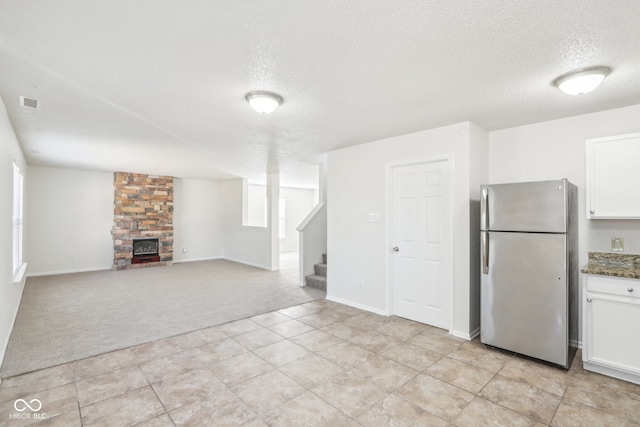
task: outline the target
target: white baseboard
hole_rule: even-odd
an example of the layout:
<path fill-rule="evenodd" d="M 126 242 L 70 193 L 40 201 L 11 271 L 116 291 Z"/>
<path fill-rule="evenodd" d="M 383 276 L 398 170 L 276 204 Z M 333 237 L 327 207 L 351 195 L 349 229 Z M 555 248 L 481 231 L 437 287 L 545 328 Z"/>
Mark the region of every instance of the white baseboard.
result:
<path fill-rule="evenodd" d="M 17 318 L 18 312 L 20 306 L 24 291 L 24 281 L 23 284 L 23 288 L 19 298 L 16 305 L 15 310 L 13 314 L 11 325 L 8 332 L 5 342 L 3 344 L 2 348 L 0 348 L 0 367 L 3 365 L 5 356 L 15 324 Z"/>
<path fill-rule="evenodd" d="M 202 261 L 206 261 L 223 259 L 223 257 L 219 256 L 215 256 L 217 257 L 211 257 L 195 258 L 191 259 L 175 260 L 174 258 L 173 262 L 174 264 L 181 263 L 197 262 Z"/>
<path fill-rule="evenodd" d="M 627 370 L 613 368 L 609 367 L 583 360 L 583 369 L 616 378 L 637 384 L 640 384 L 640 376 L 638 373 L 626 371 Z"/>
<path fill-rule="evenodd" d="M 326 297 L 327 300 L 339 303 L 350 306 L 377 314 L 385 316 L 390 316 L 386 311 L 382 310 L 372 307 L 339 298 L 328 295 Z"/>
<path fill-rule="evenodd" d="M 275 271 L 269 266 L 263 265 L 255 263 L 248 262 L 246 261 L 233 258 L 225 257 L 221 257 L 221 259 L 223 259 L 234 262 L 242 264 L 259 268 L 271 271 Z"/>
<path fill-rule="evenodd" d="M 480 333 L 480 328 L 478 327 L 473 331 L 469 333 L 454 330 L 450 330 L 449 333 L 454 336 L 460 338 L 470 341 L 476 338 Z"/>
<path fill-rule="evenodd" d="M 173 264 L 179 263 L 183 263 L 203 261 L 216 260 L 222 259 L 267 270 L 274 271 L 271 267 L 255 263 L 253 263 L 237 259 L 220 256 L 208 257 L 179 260 L 173 260 Z M 62 270 L 45 272 L 31 273 L 27 273 L 27 277 L 33 277 L 55 275 L 78 273 L 98 271 L 113 270 L 113 266 L 109 266 L 93 268 Z"/>
<path fill-rule="evenodd" d="M 101 267 L 81 269 L 62 270 L 56 271 L 46 272 L 32 273 L 28 273 L 26 277 L 34 277 L 43 276 L 56 275 L 67 274 L 87 272 L 99 271 L 112 270 L 113 266 L 110 266 L 105 267 Z"/>

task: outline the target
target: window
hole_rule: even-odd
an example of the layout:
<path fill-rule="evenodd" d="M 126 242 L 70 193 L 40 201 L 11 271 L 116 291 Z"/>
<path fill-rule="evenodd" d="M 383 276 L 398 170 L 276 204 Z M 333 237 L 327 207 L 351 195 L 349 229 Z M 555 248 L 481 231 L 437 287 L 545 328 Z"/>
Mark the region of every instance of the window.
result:
<path fill-rule="evenodd" d="M 23 264 L 23 201 L 24 181 L 23 174 L 14 162 L 13 183 L 13 269 L 14 277 Z"/>
<path fill-rule="evenodd" d="M 279 199 L 279 239 L 285 239 L 286 237 L 285 229 L 286 221 L 286 208 L 286 203 L 285 199 L 280 198 L 282 199 Z"/>

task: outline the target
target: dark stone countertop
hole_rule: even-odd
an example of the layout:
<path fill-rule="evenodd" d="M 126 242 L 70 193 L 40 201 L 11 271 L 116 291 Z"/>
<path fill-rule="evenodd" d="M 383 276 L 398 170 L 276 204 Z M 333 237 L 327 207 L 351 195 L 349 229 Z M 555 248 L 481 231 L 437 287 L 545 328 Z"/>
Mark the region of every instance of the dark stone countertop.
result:
<path fill-rule="evenodd" d="M 596 275 L 611 276 L 627 278 L 640 279 L 640 255 L 623 254 L 600 252 L 589 252 L 589 263 L 581 269 L 581 273 Z"/>

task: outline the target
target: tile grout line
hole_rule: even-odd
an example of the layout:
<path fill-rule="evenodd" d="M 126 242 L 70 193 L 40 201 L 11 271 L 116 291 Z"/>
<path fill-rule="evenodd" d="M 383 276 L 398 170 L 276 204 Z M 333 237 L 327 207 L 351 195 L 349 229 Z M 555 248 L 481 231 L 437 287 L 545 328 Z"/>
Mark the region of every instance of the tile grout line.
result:
<path fill-rule="evenodd" d="M 293 378 L 285 372 L 281 371 L 279 367 L 274 367 L 274 369 L 281 373 L 293 381 L 304 389 L 304 392 L 303 392 L 291 399 L 275 407 L 270 409 L 269 412 L 273 411 L 275 409 L 285 405 L 292 400 L 308 392 L 312 393 L 315 396 L 319 399 L 335 409 L 341 414 L 342 414 L 349 419 L 357 423 L 354 418 L 345 413 L 341 410 L 320 396 L 315 393 L 312 389 L 314 389 L 321 385 L 331 381 L 331 378 L 327 378 L 326 380 L 319 384 L 313 384 L 312 388 L 301 384 L 294 378 Z M 312 355 L 319 357 L 331 363 L 334 363 L 324 357 L 317 352 L 321 350 L 316 351 L 312 351 L 305 347 L 292 341 L 288 338 L 284 339 L 288 341 L 300 346 L 307 351 Z M 321 331 L 329 334 L 337 338 L 342 340 L 342 338 L 336 336 L 325 331 L 323 331 L 318 327 L 301 322 L 302 323 L 313 328 L 313 330 L 305 332 L 301 334 L 296 335 L 296 336 L 315 331 Z M 304 356 L 299 358 L 287 363 L 288 364 L 282 365 L 284 366 L 295 361 L 303 358 L 308 356 Z M 326 347 L 320 350 L 332 347 L 342 343 L 337 343 Z M 343 369 L 345 373 L 350 370 L 346 369 L 339 365 L 335 365 Z M 255 356 L 260 357 L 259 354 Z M 270 362 L 264 361 L 268 364 Z M 262 419 L 261 415 L 258 416 Z M 301 320 L 295 319 L 299 321 Z M 328 325 L 324 325 L 323 327 Z"/>
<path fill-rule="evenodd" d="M 415 403 L 401 395 L 394 392 L 392 394 L 396 396 L 406 402 L 412 406 L 414 406 L 440 419 L 449 424 L 450 423 L 454 425 L 456 425 L 452 422 L 450 422 L 443 418 L 423 408 L 419 405 Z"/>
<path fill-rule="evenodd" d="M 164 410 L 164 415 L 166 415 L 174 426 L 175 427 L 175 423 L 169 413 L 164 403 L 160 397 L 158 396 L 157 392 L 153 386 L 146 377 L 146 374 L 145 377 L 147 380 L 148 384 L 151 389 Z M 162 414 L 155 416 L 136 424 L 140 424 L 142 423 L 161 416 Z"/>
<path fill-rule="evenodd" d="M 82 409 L 80 403 L 80 396 L 78 386 L 78 380 L 76 374 L 76 366 L 72 362 L 72 366 L 74 378 L 74 383 L 76 390 L 76 401 L 81 427 L 84 426 L 84 423 L 82 415 Z"/>

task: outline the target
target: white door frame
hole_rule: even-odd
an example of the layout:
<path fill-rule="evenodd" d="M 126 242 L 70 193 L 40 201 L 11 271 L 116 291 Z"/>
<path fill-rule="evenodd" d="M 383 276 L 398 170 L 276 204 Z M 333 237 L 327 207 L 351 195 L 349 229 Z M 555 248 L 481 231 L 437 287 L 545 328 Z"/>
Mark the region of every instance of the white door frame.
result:
<path fill-rule="evenodd" d="M 392 162 L 385 164 L 385 216 L 386 220 L 385 229 L 386 239 L 385 255 L 386 275 L 385 279 L 386 295 L 386 314 L 393 315 L 394 300 L 393 283 L 393 261 L 391 248 L 393 244 L 393 170 L 398 167 L 430 163 L 446 161 L 448 165 L 448 189 L 450 221 L 446 233 L 450 243 L 449 248 L 449 265 L 447 273 L 450 278 L 451 286 L 448 303 L 450 310 L 449 332 L 451 333 L 454 329 L 455 310 L 454 249 L 453 230 L 455 214 L 454 209 L 454 154 L 450 153 L 431 157 L 419 158 L 415 158 L 408 160 Z"/>

